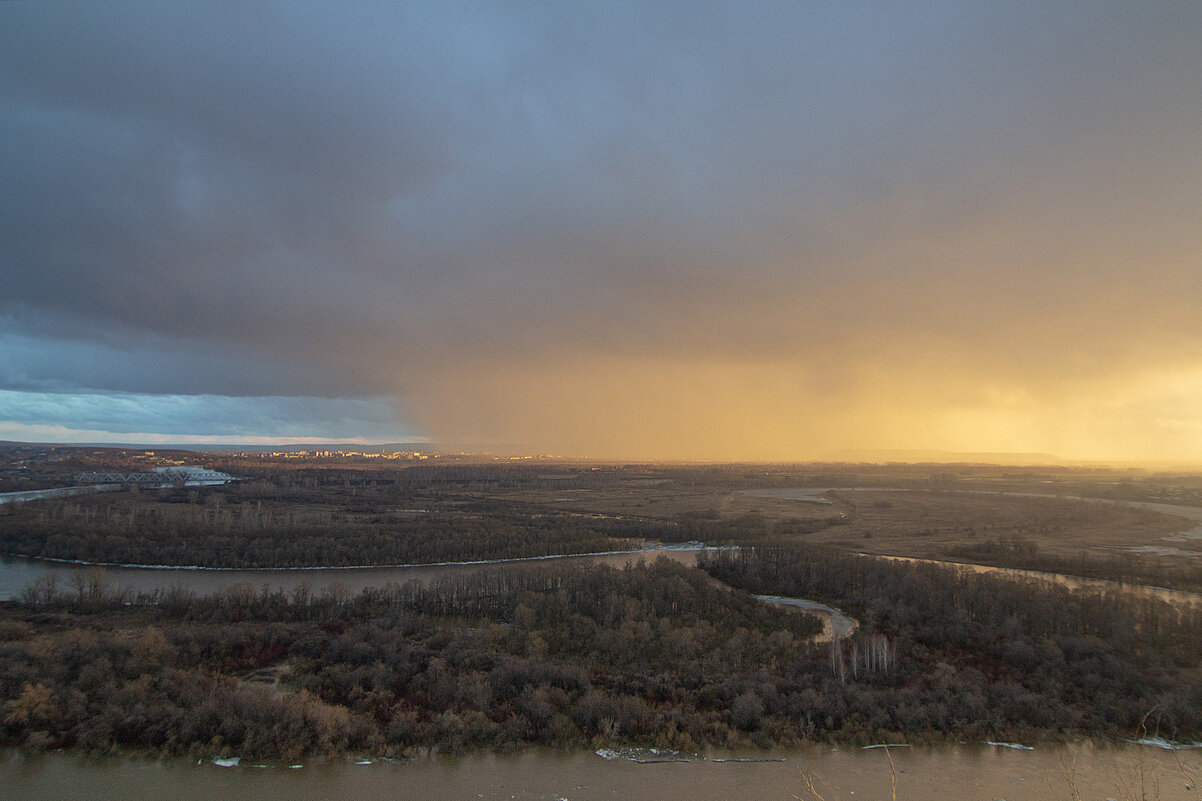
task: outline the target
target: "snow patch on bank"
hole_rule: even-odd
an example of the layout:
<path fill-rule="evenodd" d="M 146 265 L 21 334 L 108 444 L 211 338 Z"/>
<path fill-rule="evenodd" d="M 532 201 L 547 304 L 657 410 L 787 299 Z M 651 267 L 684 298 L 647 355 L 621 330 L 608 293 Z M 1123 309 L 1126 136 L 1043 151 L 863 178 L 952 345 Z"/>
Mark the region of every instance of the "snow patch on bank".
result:
<path fill-rule="evenodd" d="M 1125 741 L 1134 744 L 1154 747 L 1173 751 L 1197 749 L 1202 749 L 1202 742 L 1184 743 L 1176 743 L 1160 737 L 1147 737 L 1136 739 L 1129 739 Z"/>
<path fill-rule="evenodd" d="M 681 762 L 704 761 L 698 754 L 685 754 L 669 749 L 622 747 L 620 748 L 603 748 L 596 751 L 596 755 L 607 760 L 617 760 L 622 759 L 642 764 L 666 762 Z"/>

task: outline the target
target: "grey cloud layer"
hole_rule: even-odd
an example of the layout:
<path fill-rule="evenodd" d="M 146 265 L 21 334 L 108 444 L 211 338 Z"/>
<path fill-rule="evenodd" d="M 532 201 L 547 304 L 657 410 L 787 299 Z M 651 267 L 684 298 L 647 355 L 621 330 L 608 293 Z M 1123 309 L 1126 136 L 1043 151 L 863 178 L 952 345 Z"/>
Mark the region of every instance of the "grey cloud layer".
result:
<path fill-rule="evenodd" d="M 1 331 L 67 354 L 92 347 L 111 373 L 64 358 L 21 368 L 27 386 L 234 395 L 394 393 L 421 418 L 448 372 L 615 355 L 788 360 L 815 368 L 895 347 L 969 365 L 985 359 L 1034 384 L 1172 346 L 1202 353 L 1188 313 L 1202 297 L 1196 235 L 1202 180 L 1196 132 L 1202 129 L 1202 5 L 1077 3 L 1073 4 L 609 4 L 5 4 L 0 7 L 0 252 L 6 288 L 0 299 Z M 116 354 L 132 339 L 155 351 L 152 381 Z M 1133 298 L 1118 322 L 1100 323 L 1118 298 Z M 1027 357 L 1039 345 L 1074 357 Z M 2 384 L 20 384 L 10 354 Z"/>
<path fill-rule="evenodd" d="M 386 399 L 364 398 L 231 397 L 206 395 L 132 394 L 127 393 L 75 394 L 0 391 L 0 407 L 6 411 L 0 423 L 0 439 L 23 430 L 37 432 L 51 421 L 70 421 L 73 431 L 120 435 L 143 434 L 182 437 L 204 436 L 213 438 L 274 437 L 318 440 L 359 438 L 385 442 L 400 430 L 391 404 Z M 180 430 L 181 423 L 192 430 Z"/>

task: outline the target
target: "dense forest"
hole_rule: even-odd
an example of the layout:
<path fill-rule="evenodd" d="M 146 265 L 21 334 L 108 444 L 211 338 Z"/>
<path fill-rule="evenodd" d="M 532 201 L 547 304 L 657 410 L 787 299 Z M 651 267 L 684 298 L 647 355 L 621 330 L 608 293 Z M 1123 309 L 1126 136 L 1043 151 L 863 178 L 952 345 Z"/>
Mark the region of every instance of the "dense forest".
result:
<path fill-rule="evenodd" d="M 822 628 L 815 618 L 733 593 L 696 571 L 666 561 L 630 569 L 492 571 L 429 587 L 407 586 L 365 591 L 358 595 L 235 591 L 201 599 L 176 591 L 138 597 L 107 589 L 89 574 L 59 593 L 30 592 L 27 603 L 0 606 L 0 690 L 5 744 L 107 751 L 119 747 L 167 753 L 239 753 L 281 758 L 348 751 L 401 756 L 421 747 L 501 749 L 534 743 L 563 746 L 633 742 L 686 748 L 753 735 L 766 743 L 796 736 L 765 716 L 762 700 L 809 650 L 808 640 Z"/>
<path fill-rule="evenodd" d="M 311 471 L 215 487 L 136 490 L 0 506 L 0 553 L 113 564 L 191 565 L 231 568 L 380 565 L 484 560 L 632 549 L 647 540 L 676 541 L 682 539 L 680 527 L 672 523 L 566 513 L 521 504 L 454 496 L 448 498 L 428 481 L 417 482 L 404 471 L 385 479 L 339 471 Z"/>
<path fill-rule="evenodd" d="M 851 692 L 845 700 L 874 730 L 906 732 L 924 728 L 977 735 L 987 729 L 1106 733 L 1115 736 L 1148 722 L 1165 736 L 1199 740 L 1202 729 L 1202 609 L 1175 606 L 1153 598 L 1134 600 L 1127 595 L 1079 591 L 936 565 L 895 562 L 816 548 L 765 547 L 703 555 L 701 567 L 724 582 L 753 592 L 815 598 L 840 606 L 861 622 L 861 630 L 886 636 L 901 655 L 894 683 Z M 851 671 L 847 655 L 832 655 L 834 668 L 842 674 Z"/>
<path fill-rule="evenodd" d="M 1151 601 L 1144 604 L 926 566 L 899 564 L 813 549 L 763 548 L 707 557 L 704 572 L 664 560 L 622 569 L 568 567 L 490 570 L 428 586 L 392 586 L 359 593 L 268 592 L 244 587 L 204 598 L 176 590 L 138 596 L 109 588 L 96 573 L 81 572 L 67 587 L 33 587 L 21 602 L 0 603 L 0 742 L 33 748 L 124 749 L 199 756 L 227 754 L 289 759 L 305 754 L 407 755 L 425 749 L 506 749 L 532 743 L 568 747 L 628 744 L 688 749 L 745 743 L 788 744 L 811 739 L 845 741 L 1060 738 L 1077 735 L 1130 736 L 1144 723 L 1167 738 L 1202 738 L 1202 615 Z M 818 621 L 809 615 L 755 601 L 746 591 L 811 597 L 835 603 L 860 619 L 859 633 L 840 642 L 817 642 Z"/>

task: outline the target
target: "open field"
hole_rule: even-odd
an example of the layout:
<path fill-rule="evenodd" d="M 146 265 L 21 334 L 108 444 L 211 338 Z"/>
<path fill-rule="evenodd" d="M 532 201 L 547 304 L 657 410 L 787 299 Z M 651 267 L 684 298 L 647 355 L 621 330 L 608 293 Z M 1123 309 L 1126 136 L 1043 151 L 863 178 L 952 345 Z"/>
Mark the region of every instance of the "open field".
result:
<path fill-rule="evenodd" d="M 1173 536 L 1198 525 L 1184 518 L 1124 503 L 1086 500 L 1075 497 L 1038 497 L 1048 489 L 1043 485 L 1017 486 L 1003 492 L 987 489 L 865 488 L 829 490 L 814 486 L 810 499 L 761 496 L 747 490 L 715 483 L 705 487 L 671 480 L 651 485 L 626 480 L 609 486 L 500 491 L 495 493 L 510 500 L 554 507 L 561 511 L 671 520 L 692 516 L 741 521 L 747 525 L 783 529 L 823 526 L 821 530 L 800 535 L 808 542 L 830 544 L 866 552 L 939 558 L 955 556 L 959 549 L 991 540 L 1026 540 L 1047 551 L 1067 555 L 1084 551 L 1108 555 L 1151 546 L 1161 546 L 1202 558 L 1202 541 Z"/>
<path fill-rule="evenodd" d="M 833 509 L 847 517 L 847 524 L 828 528 L 811 536 L 811 541 L 835 544 L 868 552 L 893 553 L 934 558 L 957 555 L 959 549 L 989 540 L 1028 540 L 1043 550 L 1063 554 L 1090 551 L 1108 553 L 1153 544 L 1193 524 L 1171 515 L 1109 503 L 1098 503 L 1066 498 L 1027 497 L 953 491 L 949 492 L 910 490 L 900 492 L 866 491 L 832 492 Z M 1202 557 L 1202 543 L 1192 543 L 1198 555 Z"/>
<path fill-rule="evenodd" d="M 645 468 L 633 471 L 563 473 L 554 487 L 528 485 L 491 488 L 481 496 L 582 515 L 604 515 L 633 520 L 673 522 L 682 527 L 684 536 L 707 540 L 754 542 L 767 538 L 832 546 L 853 551 L 1008 566 L 1193 588 L 1202 587 L 1202 538 L 1197 530 L 1202 516 L 1192 478 L 1143 477 L 1135 481 L 1128 473 L 1060 470 L 1056 474 L 1016 475 L 985 467 L 957 475 L 939 474 L 913 466 L 887 466 L 859 472 L 807 471 L 794 468 Z"/>

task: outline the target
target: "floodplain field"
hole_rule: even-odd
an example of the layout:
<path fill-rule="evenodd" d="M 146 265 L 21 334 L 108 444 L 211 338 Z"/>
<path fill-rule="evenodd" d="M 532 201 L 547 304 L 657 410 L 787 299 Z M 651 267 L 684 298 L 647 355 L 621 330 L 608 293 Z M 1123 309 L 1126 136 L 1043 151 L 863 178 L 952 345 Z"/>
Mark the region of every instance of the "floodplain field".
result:
<path fill-rule="evenodd" d="M 687 538 L 737 543 L 771 540 L 830 546 L 855 552 L 932 559 L 1073 574 L 1202 590 L 1202 484 L 1197 477 L 1064 468 L 1027 474 L 990 466 L 858 466 L 858 470 L 824 470 L 805 465 L 760 467 L 624 468 L 616 475 L 599 470 L 562 473 L 554 487 L 528 485 L 490 488 L 479 495 L 584 515 L 676 523 Z"/>
<path fill-rule="evenodd" d="M 226 486 L 125 491 L 0 506 L 0 554 L 95 562 L 248 568 L 372 565 L 481 560 L 634 549 L 651 542 L 703 541 L 712 544 L 745 545 L 770 542 L 828 546 L 854 552 L 963 562 L 1202 590 L 1202 476 L 1070 467 L 1017 468 L 982 465 L 635 465 L 487 460 L 400 464 L 278 460 L 233 455 L 170 453 L 172 462 L 190 459 L 244 478 Z M 69 483 L 68 470 L 104 462 L 104 450 L 57 448 L 34 466 L 41 483 Z M 111 461 L 145 466 L 151 457 L 114 450 Z M 28 448 L 16 453 L 28 462 Z"/>

